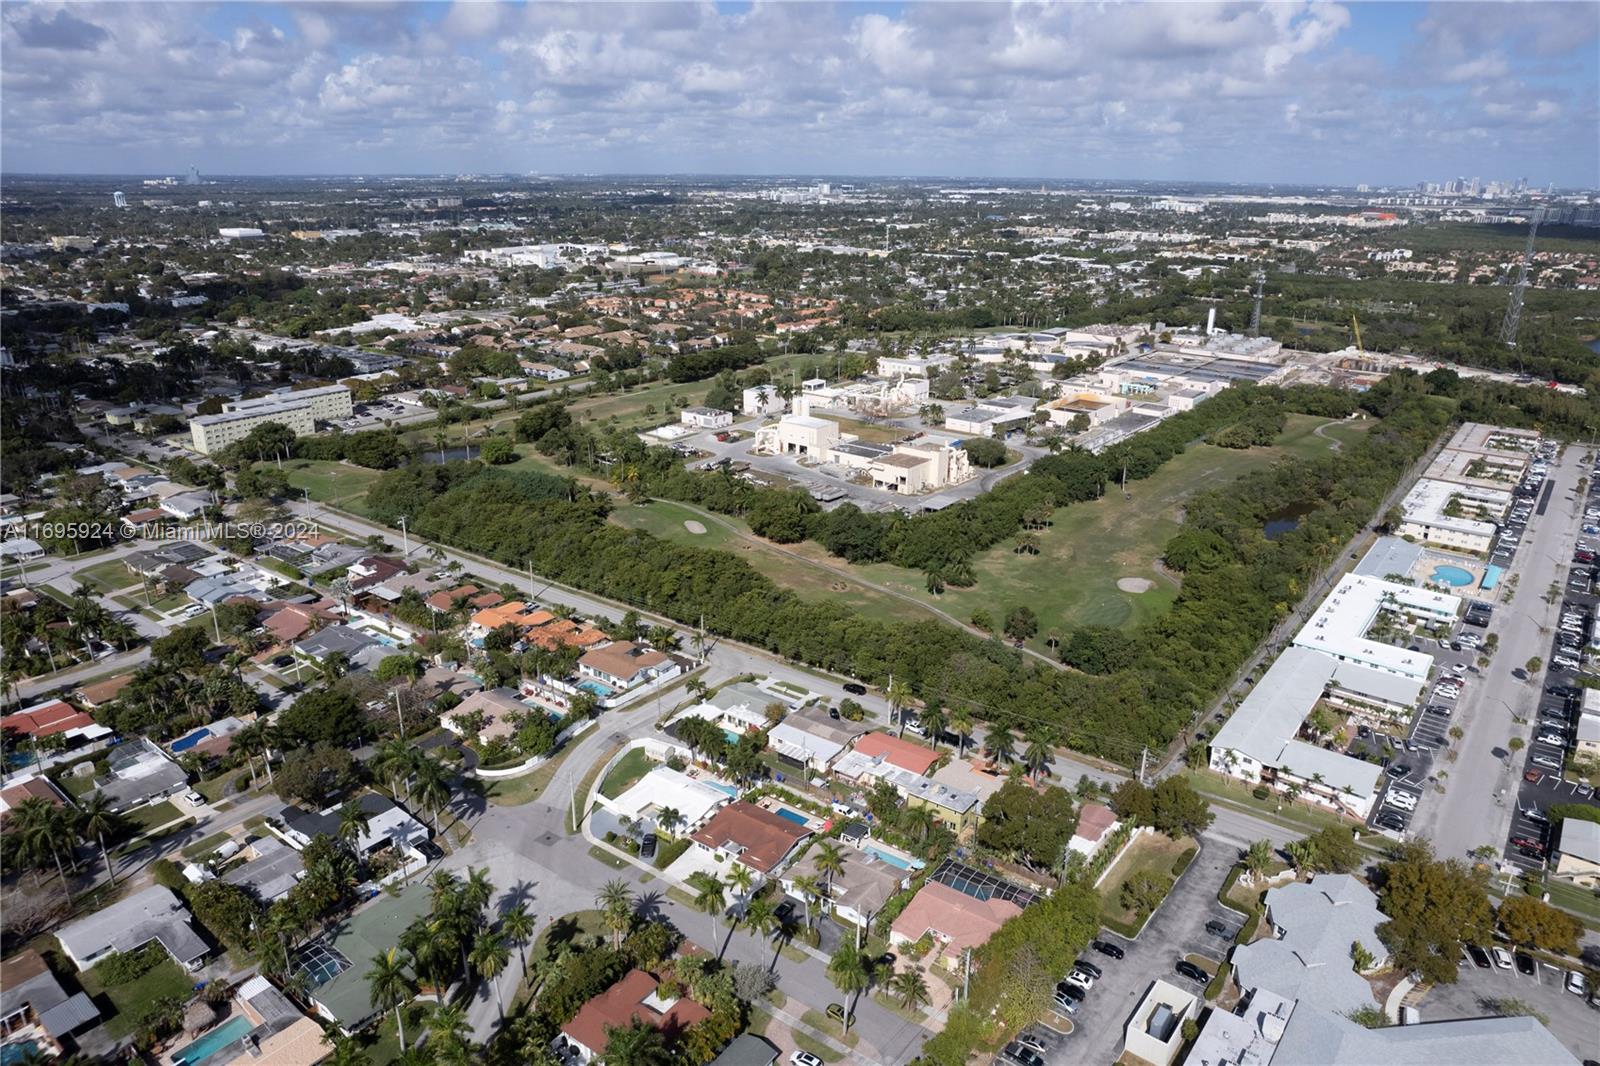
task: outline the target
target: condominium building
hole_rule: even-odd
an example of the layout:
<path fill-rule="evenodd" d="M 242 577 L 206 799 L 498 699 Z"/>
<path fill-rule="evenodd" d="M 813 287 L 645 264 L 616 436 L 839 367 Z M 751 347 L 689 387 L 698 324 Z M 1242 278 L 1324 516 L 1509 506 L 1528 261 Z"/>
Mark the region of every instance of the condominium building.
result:
<path fill-rule="evenodd" d="M 190 423 L 193 446 L 201 454 L 211 455 L 246 437 L 257 427 L 272 422 L 284 425 L 297 436 L 314 433 L 316 421 L 330 421 L 350 417 L 353 412 L 350 390 L 342 384 L 302 390 L 276 393 L 265 396 L 225 403 L 222 413 L 195 417 Z"/>

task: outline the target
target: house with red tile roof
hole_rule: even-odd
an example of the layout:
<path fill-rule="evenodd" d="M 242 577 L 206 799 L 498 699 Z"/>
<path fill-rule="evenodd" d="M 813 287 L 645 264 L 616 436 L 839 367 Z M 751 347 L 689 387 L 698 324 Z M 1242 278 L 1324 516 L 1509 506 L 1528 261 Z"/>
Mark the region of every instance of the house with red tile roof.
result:
<path fill-rule="evenodd" d="M 480 592 L 479 586 L 471 584 L 465 584 L 446 590 L 436 591 L 424 600 L 425 605 L 435 611 L 446 612 L 453 610 L 457 602 L 469 601 Z M 489 603 L 475 606 L 487 607 L 495 604 Z M 499 601 L 498 594 L 495 602 Z"/>
<path fill-rule="evenodd" d="M 853 750 L 870 759 L 880 759 L 915 774 L 926 775 L 932 767 L 941 757 L 941 753 L 930 748 L 879 732 L 870 732 L 860 737 L 856 742 Z"/>
<path fill-rule="evenodd" d="M 783 866 L 799 845 L 811 834 L 809 829 L 749 802 L 738 801 L 725 806 L 691 837 L 695 845 L 717 862 L 738 861 L 760 875 L 770 875 Z"/>
<path fill-rule="evenodd" d="M 33 798 L 44 799 L 53 806 L 62 807 L 68 806 L 68 798 L 46 776 L 35 776 L 0 789 L 0 818 L 26 801 Z"/>
<path fill-rule="evenodd" d="M 1016 903 L 996 897 L 981 900 L 936 881 L 926 882 L 891 926 L 890 940 L 892 944 L 903 946 L 914 944 L 927 934 L 934 941 L 941 962 L 952 971 L 960 968 L 966 950 L 979 948 L 1009 919 L 1021 913 L 1021 909 Z"/>
<path fill-rule="evenodd" d="M 1083 854 L 1087 858 L 1093 858 L 1105 845 L 1111 835 L 1121 824 L 1112 810 L 1103 804 L 1088 802 L 1081 808 L 1077 826 L 1069 844 L 1069 849 Z"/>
<path fill-rule="evenodd" d="M 571 1020 L 562 1026 L 557 1046 L 565 1042 L 580 1063 L 587 1064 L 603 1057 L 609 1041 L 608 1029 L 629 1027 L 637 1021 L 660 1030 L 670 1047 L 689 1026 L 709 1018 L 712 1014 L 706 1007 L 687 997 L 668 999 L 659 995 L 659 982 L 652 974 L 635 968 L 607 990 L 585 1003 Z"/>
<path fill-rule="evenodd" d="M 40 703 L 0 718 L 0 727 L 4 732 L 30 738 L 66 735 L 69 739 L 91 739 L 111 732 L 106 727 L 97 725 L 92 717 L 62 700 L 57 699 Z"/>

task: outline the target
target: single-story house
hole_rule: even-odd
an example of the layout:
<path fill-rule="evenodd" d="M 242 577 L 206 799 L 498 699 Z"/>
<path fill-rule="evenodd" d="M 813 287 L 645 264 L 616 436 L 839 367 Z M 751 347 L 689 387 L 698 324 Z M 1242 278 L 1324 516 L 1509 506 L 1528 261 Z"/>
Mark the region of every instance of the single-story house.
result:
<path fill-rule="evenodd" d="M 561 1027 L 561 1034 L 556 1041 L 557 1048 L 569 1049 L 579 1063 L 587 1064 L 603 1057 L 609 1040 L 609 1030 L 641 1022 L 661 1031 L 670 1045 L 690 1026 L 710 1017 L 710 1010 L 686 996 L 670 1000 L 658 995 L 659 981 L 644 970 L 634 969 L 607 990 L 584 1004 L 573 1018 Z"/>
<path fill-rule="evenodd" d="M 779 1050 L 763 1038 L 748 1032 L 739 1034 L 708 1066 L 774 1066 L 779 1056 Z"/>
<path fill-rule="evenodd" d="M 47 776 L 33 776 L 22 780 L 18 780 L 0 790 L 0 818 L 29 799 L 43 799 L 53 806 L 64 807 L 68 805 L 68 799 Z"/>
<path fill-rule="evenodd" d="M 122 674 L 88 685 L 80 687 L 77 691 L 78 700 L 86 707 L 92 710 L 116 700 L 127 686 L 132 683 L 135 677 L 133 673 Z"/>
<path fill-rule="evenodd" d="M 1093 859 L 1105 845 L 1110 836 L 1121 825 L 1113 811 L 1105 805 L 1091 801 L 1084 804 L 1080 810 L 1077 826 L 1068 845 L 1070 851 L 1078 852 L 1088 859 Z"/>
<path fill-rule="evenodd" d="M 263 902 L 269 904 L 285 896 L 304 875 L 304 866 L 299 851 L 273 836 L 266 836 L 253 841 L 244 849 L 245 862 L 224 874 L 221 879 L 230 884 L 250 890 Z"/>
<path fill-rule="evenodd" d="M 358 837 L 356 843 L 358 853 L 365 855 L 389 846 L 402 850 L 429 839 L 432 831 L 392 800 L 373 792 L 363 792 L 357 801 L 369 821 Z M 289 845 L 302 850 L 319 834 L 337 838 L 340 826 L 342 803 L 318 812 L 309 812 L 292 804 L 281 807 L 276 816 L 276 824 L 269 821 L 269 828 Z"/>
<path fill-rule="evenodd" d="M 598 682 L 612 689 L 625 691 L 634 687 L 658 679 L 676 676 L 682 671 L 678 660 L 665 653 L 635 642 L 621 641 L 588 652 L 577 662 L 580 677 Z"/>
<path fill-rule="evenodd" d="M 530 710 L 514 689 L 502 688 L 480 690 L 468 696 L 440 721 L 443 726 L 459 736 L 465 736 L 468 721 L 474 713 L 482 715 L 482 724 L 477 733 L 477 741 L 483 745 L 499 739 L 509 739 L 517 730 L 512 717 L 527 714 Z"/>
<path fill-rule="evenodd" d="M 107 798 L 113 809 L 119 812 L 154 803 L 185 789 L 188 783 L 187 772 L 151 741 L 143 736 L 130 739 L 108 751 L 107 757 L 109 772 L 106 778 L 96 782 L 96 789 Z"/>
<path fill-rule="evenodd" d="M 927 934 L 934 941 L 940 962 L 952 971 L 959 971 L 965 952 L 983 945 L 1004 922 L 1021 913 L 1021 909 L 1015 902 L 997 897 L 981 900 L 931 879 L 917 893 L 906 908 L 892 923 L 890 938 L 892 944 L 903 946 L 914 944 Z"/>
<path fill-rule="evenodd" d="M 911 872 L 883 861 L 865 851 L 848 855 L 841 872 L 830 877 L 822 872 L 816 862 L 821 850 L 814 848 L 781 875 L 781 883 L 786 893 L 799 897 L 796 881 L 805 877 L 813 877 L 824 888 L 825 898 L 814 904 L 857 926 L 866 927 L 871 919 L 894 894 L 908 887 Z"/>
<path fill-rule="evenodd" d="M 382 1012 L 373 1007 L 365 975 L 373 958 L 395 947 L 407 927 L 430 910 L 431 902 L 428 884 L 415 883 L 394 896 L 382 892 L 295 956 L 296 966 L 310 979 L 308 998 L 319 1014 L 348 1034 L 353 1033 L 372 1021 Z"/>
<path fill-rule="evenodd" d="M 81 971 L 87 969 L 114 952 L 129 952 L 157 941 L 177 963 L 190 971 L 198 970 L 210 949 L 190 923 L 190 913 L 179 897 L 168 888 L 154 885 L 124 898 L 99 911 L 57 929 L 57 939 L 66 954 Z"/>
<path fill-rule="evenodd" d="M 95 740 L 110 734 L 110 729 L 96 723 L 92 717 L 62 700 L 57 699 L 38 703 L 0 718 L 0 731 L 22 738 L 39 738 L 64 734 L 69 746 L 82 742 Z"/>
<path fill-rule="evenodd" d="M 764 876 L 769 876 L 782 867 L 803 840 L 811 835 L 809 829 L 749 802 L 737 801 L 723 807 L 701 828 L 691 835 L 695 845 L 719 862 L 731 859 Z"/>
<path fill-rule="evenodd" d="M 23 1027 L 36 1025 L 56 1041 L 98 1020 L 100 1013 L 86 993 L 80 992 L 70 995 L 63 989 L 41 955 L 29 948 L 0 963 L 0 1039 L 7 1038 Z"/>
<path fill-rule="evenodd" d="M 769 748 L 784 762 L 813 773 L 829 772 L 838 758 L 866 729 L 860 724 L 830 717 L 826 708 L 819 704 L 813 704 L 792 712 L 768 733 Z"/>
<path fill-rule="evenodd" d="M 883 733 L 874 731 L 865 734 L 856 741 L 853 751 L 869 759 L 884 761 L 914 774 L 926 775 L 943 754 L 934 749 Z"/>
<path fill-rule="evenodd" d="M 247 979 L 233 994 L 233 1010 L 228 1019 L 209 1031 L 213 1034 L 238 1031 L 238 1038 L 216 1048 L 205 1059 L 205 1066 L 313 1066 L 331 1053 L 323 1027 L 299 1011 L 288 998 L 265 978 L 258 975 Z M 168 1058 L 162 1058 L 163 1066 L 183 1066 Z M 235 1026 L 236 1030 L 225 1030 L 223 1026 Z"/>
<path fill-rule="evenodd" d="M 732 796 L 701 779 L 693 777 L 664 765 L 654 767 L 638 781 L 614 799 L 599 798 L 600 804 L 620 816 L 657 825 L 662 811 L 675 810 L 681 820 L 672 828 L 675 835 L 696 831 L 716 812 L 732 801 Z"/>
<path fill-rule="evenodd" d="M 159 503 L 160 510 L 186 521 L 200 516 L 207 509 L 214 505 L 209 493 L 196 491 L 177 494 L 164 499 Z"/>

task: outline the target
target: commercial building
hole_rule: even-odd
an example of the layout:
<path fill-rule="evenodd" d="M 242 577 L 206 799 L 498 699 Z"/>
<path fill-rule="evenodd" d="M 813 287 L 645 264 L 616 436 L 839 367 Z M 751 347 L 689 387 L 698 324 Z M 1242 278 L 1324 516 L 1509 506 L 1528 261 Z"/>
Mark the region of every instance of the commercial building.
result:
<path fill-rule="evenodd" d="M 1258 987 L 1245 992 L 1234 1012 L 1215 1010 L 1210 1012 L 1186 1059 L 1188 1066 L 1241 1066 L 1246 1063 L 1256 1066 L 1269 1066 L 1295 1008 L 1295 1001 L 1264 988 Z"/>
<path fill-rule="evenodd" d="M 178 896 L 167 888 L 157 885 L 132 894 L 95 913 L 61 927 L 55 934 L 64 952 L 80 970 L 86 970 L 110 954 L 131 952 L 155 941 L 181 966 L 190 971 L 198 970 L 209 950 L 190 922 L 190 913 Z"/>
<path fill-rule="evenodd" d="M 874 488 L 904 495 L 914 495 L 966 481 L 973 476 L 969 455 L 965 450 L 948 444 L 897 444 L 889 453 L 869 461 L 867 466 Z"/>
<path fill-rule="evenodd" d="M 946 414 L 944 425 L 950 432 L 989 437 L 1001 437 L 1032 424 L 1034 407 L 1039 403 L 1035 397 L 1013 396 L 978 400 L 972 406 Z"/>
<path fill-rule="evenodd" d="M 244 438 L 257 427 L 269 423 L 283 424 L 297 436 L 313 433 L 317 422 L 349 418 L 353 412 L 350 390 L 341 384 L 297 391 L 277 393 L 262 397 L 225 403 L 223 411 L 217 414 L 197 416 L 190 421 L 192 445 L 201 454 L 211 455 Z"/>
<path fill-rule="evenodd" d="M 763 453 L 824 459 L 830 449 L 841 441 L 841 431 L 838 423 L 827 419 L 801 414 L 784 415 L 774 426 L 764 426 L 756 433 L 755 450 Z"/>
<path fill-rule="evenodd" d="M 1353 875 L 1323 873 L 1306 883 L 1294 883 L 1269 889 L 1265 896 L 1267 921 L 1275 936 L 1236 948 L 1232 958 L 1235 977 L 1242 988 L 1265 987 L 1286 998 L 1312 1003 L 1326 1010 L 1347 1013 L 1372 1003 L 1372 986 L 1353 968 L 1352 945 L 1359 944 L 1374 958 L 1373 970 L 1381 967 L 1387 952 L 1376 931 L 1387 919 L 1378 908 L 1375 894 Z"/>
<path fill-rule="evenodd" d="M 703 430 L 714 430 L 727 428 L 733 424 L 733 413 L 705 406 L 690 406 L 680 409 L 680 422 L 684 425 Z"/>
<path fill-rule="evenodd" d="M 762 385 L 743 389 L 741 397 L 741 410 L 745 416 L 763 416 L 781 413 L 786 407 L 785 401 L 771 385 Z"/>
<path fill-rule="evenodd" d="M 1459 613 L 1461 604 L 1459 597 L 1399 583 L 1347 573 L 1294 638 L 1294 645 L 1317 651 L 1336 659 L 1419 680 L 1426 680 L 1432 665 L 1432 656 L 1368 638 L 1367 634 L 1383 611 L 1433 622 L 1451 623 Z"/>
<path fill-rule="evenodd" d="M 1556 856 L 1552 871 L 1556 876 L 1582 886 L 1592 888 L 1600 887 L 1600 824 L 1580 818 L 1565 818 L 1560 825 L 1556 845 Z"/>

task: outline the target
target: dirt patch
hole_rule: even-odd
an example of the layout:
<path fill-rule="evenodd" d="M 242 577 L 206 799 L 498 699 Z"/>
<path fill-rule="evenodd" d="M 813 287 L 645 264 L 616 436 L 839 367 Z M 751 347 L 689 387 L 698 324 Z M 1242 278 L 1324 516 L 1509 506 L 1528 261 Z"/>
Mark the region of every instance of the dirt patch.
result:
<path fill-rule="evenodd" d="M 1118 579 L 1116 583 L 1118 589 L 1125 592 L 1138 594 L 1149 591 L 1153 586 L 1153 582 L 1147 579 L 1138 577 L 1126 577 Z"/>
<path fill-rule="evenodd" d="M 684 521 L 684 527 L 690 533 L 696 535 L 703 535 L 707 533 L 707 529 L 705 525 L 697 520 L 690 519 Z"/>

